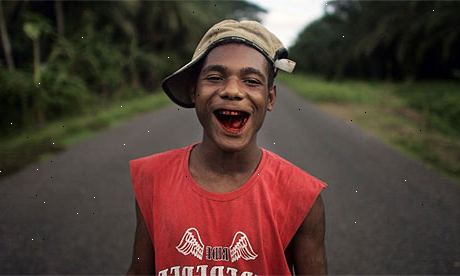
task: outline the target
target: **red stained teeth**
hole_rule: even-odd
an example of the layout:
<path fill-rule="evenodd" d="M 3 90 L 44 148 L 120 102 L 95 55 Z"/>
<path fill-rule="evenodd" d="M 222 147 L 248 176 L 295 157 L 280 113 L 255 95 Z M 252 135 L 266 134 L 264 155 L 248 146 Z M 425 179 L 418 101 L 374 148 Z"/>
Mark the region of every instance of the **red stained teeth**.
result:
<path fill-rule="evenodd" d="M 216 113 L 220 115 L 231 116 L 244 116 L 248 115 L 247 113 L 242 111 L 226 110 L 220 109 L 222 110 L 217 110 Z"/>
<path fill-rule="evenodd" d="M 242 113 L 237 111 L 223 110 L 219 110 L 218 113 L 224 115 L 239 115 Z"/>

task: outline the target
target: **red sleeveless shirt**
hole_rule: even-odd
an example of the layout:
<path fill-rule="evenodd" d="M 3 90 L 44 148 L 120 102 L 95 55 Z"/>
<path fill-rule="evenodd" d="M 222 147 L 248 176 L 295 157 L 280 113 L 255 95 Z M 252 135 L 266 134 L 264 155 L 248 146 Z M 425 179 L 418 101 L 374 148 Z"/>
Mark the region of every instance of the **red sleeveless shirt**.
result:
<path fill-rule="evenodd" d="M 252 176 L 239 188 L 229 193 L 212 193 L 201 188 L 193 179 L 189 171 L 188 162 L 193 144 L 189 146 L 145 157 L 130 161 L 131 174 L 134 194 L 148 229 L 154 247 L 156 272 L 159 275 L 270 275 L 289 275 L 290 271 L 284 254 L 286 248 L 303 221 L 317 197 L 326 184 L 268 150 L 263 149 L 261 161 Z"/>

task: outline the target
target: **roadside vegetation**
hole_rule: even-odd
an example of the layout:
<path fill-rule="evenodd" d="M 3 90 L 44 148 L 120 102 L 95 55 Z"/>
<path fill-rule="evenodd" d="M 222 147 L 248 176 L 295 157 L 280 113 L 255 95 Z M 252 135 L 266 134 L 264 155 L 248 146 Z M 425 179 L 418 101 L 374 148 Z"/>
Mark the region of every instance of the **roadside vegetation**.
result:
<path fill-rule="evenodd" d="M 297 62 L 296 76 L 280 76 L 282 81 L 308 99 L 317 103 L 324 109 L 333 113 L 352 123 L 356 124 L 406 153 L 455 178 L 460 184 L 460 50 L 460 33 L 457 27 L 460 23 L 460 4 L 454 1 L 350 1 L 327 1 L 324 15 L 308 25 L 300 33 L 290 49 L 290 57 Z"/>
<path fill-rule="evenodd" d="M 245 1 L 105 1 L 101 2 L 81 1 L 0 1 L 0 155 L 0 177 L 17 170 L 47 153 L 57 151 L 97 130 L 142 111 L 151 110 L 164 104 L 164 95 L 157 95 L 161 80 L 181 65 L 187 63 L 199 39 L 211 25 L 225 18 L 260 20 L 267 11 L 255 4 Z M 289 49 L 290 55 L 298 64 L 296 72 L 306 74 L 289 77 L 279 76 L 292 88 L 330 111 L 361 125 L 392 144 L 457 178 L 460 173 L 459 141 L 460 131 L 460 102 L 459 98 L 460 60 L 459 4 L 455 1 L 327 1 L 323 16 L 305 27 Z"/>
<path fill-rule="evenodd" d="M 93 109 L 88 109 L 79 116 L 69 116 L 47 123 L 41 127 L 35 127 L 31 126 L 23 130 L 19 133 L 9 135 L 0 139 L 0 151 L 2 155 L 0 162 L 1 173 L 0 177 L 8 175 L 16 171 L 33 162 L 45 157 L 50 154 L 64 149 L 99 132 L 100 130 L 115 126 L 138 114 L 149 111 L 152 111 L 171 103 L 163 93 L 156 93 L 152 95 L 144 95 L 134 98 L 111 103 L 102 107 L 96 107 Z M 10 125 L 13 129 L 14 124 Z"/>
<path fill-rule="evenodd" d="M 197 41 L 212 24 L 225 18 L 260 20 L 260 16 L 267 11 L 254 4 L 244 1 L 216 2 L 192 1 L 95 1 L 4 1 L 0 1 L 0 177 L 7 175 L 38 159 L 45 154 L 57 151 L 101 129 L 142 111 L 153 110 L 166 102 L 164 95 L 158 93 L 161 80 L 180 66 L 188 62 Z"/>
<path fill-rule="evenodd" d="M 290 75 L 282 74 L 278 79 L 283 83 L 307 99 L 319 105 L 322 109 L 335 115 L 347 121 L 358 125 L 368 132 L 413 158 L 417 159 L 451 177 L 460 183 L 460 93 L 460 83 L 452 81 L 423 82 L 411 83 L 400 83 L 376 81 L 347 80 L 337 81 L 327 81 L 322 77 L 303 74 Z"/>

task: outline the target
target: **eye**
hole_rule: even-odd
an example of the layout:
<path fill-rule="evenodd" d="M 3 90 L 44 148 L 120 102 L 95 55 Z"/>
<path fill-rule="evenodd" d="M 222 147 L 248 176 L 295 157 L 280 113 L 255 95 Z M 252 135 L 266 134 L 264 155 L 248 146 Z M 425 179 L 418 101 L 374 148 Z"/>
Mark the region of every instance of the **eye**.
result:
<path fill-rule="evenodd" d="M 249 79 L 245 79 L 244 82 L 245 83 L 250 86 L 257 86 L 262 84 L 262 82 L 257 79 L 251 78 L 247 78 Z"/>
<path fill-rule="evenodd" d="M 205 76 L 205 78 L 204 79 L 211 82 L 218 82 L 224 79 L 223 78 L 221 75 L 212 74 L 212 75 Z"/>

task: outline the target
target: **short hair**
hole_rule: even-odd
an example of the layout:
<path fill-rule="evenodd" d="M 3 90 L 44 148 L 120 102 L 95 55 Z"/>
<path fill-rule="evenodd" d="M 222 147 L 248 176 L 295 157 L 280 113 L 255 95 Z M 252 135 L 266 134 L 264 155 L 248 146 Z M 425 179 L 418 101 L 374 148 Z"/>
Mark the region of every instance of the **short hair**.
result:
<path fill-rule="evenodd" d="M 276 72 L 273 63 L 267 59 L 266 58 L 267 64 L 267 75 L 268 79 L 267 80 L 268 88 L 269 90 L 273 87 L 275 78 L 277 74 L 277 70 Z"/>

